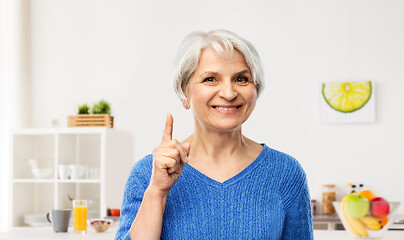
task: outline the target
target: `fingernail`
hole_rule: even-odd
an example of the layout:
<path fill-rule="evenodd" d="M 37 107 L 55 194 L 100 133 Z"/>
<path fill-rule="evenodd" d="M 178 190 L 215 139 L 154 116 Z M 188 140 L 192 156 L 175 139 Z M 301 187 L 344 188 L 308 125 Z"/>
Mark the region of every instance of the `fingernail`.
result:
<path fill-rule="evenodd" d="M 188 163 L 189 159 L 188 158 L 188 154 L 185 158 L 186 163 Z"/>

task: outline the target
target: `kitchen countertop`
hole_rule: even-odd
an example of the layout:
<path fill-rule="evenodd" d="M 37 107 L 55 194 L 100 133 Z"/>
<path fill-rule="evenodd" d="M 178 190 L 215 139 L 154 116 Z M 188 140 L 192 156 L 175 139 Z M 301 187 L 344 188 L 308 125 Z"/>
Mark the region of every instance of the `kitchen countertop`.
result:
<path fill-rule="evenodd" d="M 343 230 L 314 230 L 314 239 L 317 240 L 340 240 L 345 239 L 343 240 L 353 239 L 357 239 L 359 238 L 354 238 L 348 233 Z M 383 238 L 379 238 L 377 239 L 388 240 L 403 240 L 404 238 L 404 231 L 393 230 L 388 230 Z M 367 238 L 362 238 L 365 239 Z"/>
<path fill-rule="evenodd" d="M 333 230 L 338 229 L 334 226 L 337 224 L 342 224 L 340 219 L 339 219 L 338 215 L 334 214 L 332 215 L 314 215 L 313 218 L 313 223 L 327 223 L 328 225 L 328 230 Z M 395 218 L 394 223 L 391 225 L 390 225 L 388 229 L 391 230 L 404 230 L 404 215 L 397 215 Z"/>
<path fill-rule="evenodd" d="M 341 222 L 341 221 L 338 216 L 337 214 L 329 215 L 324 215 L 320 214 L 318 215 L 314 215 L 313 218 L 313 222 Z"/>
<path fill-rule="evenodd" d="M 54 233 L 52 227 L 17 227 L 19 228 L 14 228 L 10 231 L 6 232 L 0 232 L 0 240 L 6 239 L 27 240 L 56 240 L 60 239 L 85 240 L 110 240 L 114 239 L 117 228 L 111 228 L 104 232 L 100 233 L 95 232 L 92 228 L 88 228 L 87 234 L 82 234 L 74 233 L 72 228 L 69 228 L 67 233 Z"/>
<path fill-rule="evenodd" d="M 97 233 L 93 230 L 91 228 L 87 234 L 77 234 L 73 232 L 71 228 L 70 228 L 68 233 L 54 233 L 51 227 L 38 227 L 34 228 L 30 227 L 22 228 L 15 228 L 11 231 L 7 232 L 0 232 L 0 239 L 31 240 L 55 240 L 62 239 L 69 240 L 67 239 L 76 240 L 110 240 L 114 239 L 116 228 L 109 229 L 103 233 Z M 356 238 L 350 238 L 350 235 L 344 231 L 326 230 L 314 230 L 314 240 L 331 240 L 352 239 Z M 404 240 L 404 231 L 388 231 L 383 239 L 386 240 Z"/>

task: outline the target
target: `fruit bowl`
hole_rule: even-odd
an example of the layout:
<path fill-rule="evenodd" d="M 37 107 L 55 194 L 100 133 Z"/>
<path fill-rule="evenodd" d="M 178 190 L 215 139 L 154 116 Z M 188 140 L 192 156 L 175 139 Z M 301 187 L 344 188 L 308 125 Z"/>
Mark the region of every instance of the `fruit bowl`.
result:
<path fill-rule="evenodd" d="M 113 221 L 108 219 L 92 219 L 87 223 L 97 232 L 103 232 L 107 230 L 112 225 Z"/>
<path fill-rule="evenodd" d="M 377 201 L 378 199 L 369 202 L 357 200 L 355 198 L 347 199 L 348 195 L 340 202 L 333 202 L 334 207 L 346 231 L 350 233 L 353 238 L 381 238 L 393 222 L 394 217 L 399 207 L 400 202 L 388 202 L 383 199 L 385 201 Z"/>

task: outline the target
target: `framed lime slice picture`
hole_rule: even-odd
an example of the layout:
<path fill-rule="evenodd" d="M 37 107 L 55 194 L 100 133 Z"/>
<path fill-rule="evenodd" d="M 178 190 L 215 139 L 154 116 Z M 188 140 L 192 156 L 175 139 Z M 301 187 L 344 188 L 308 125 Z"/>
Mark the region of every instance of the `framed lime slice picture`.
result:
<path fill-rule="evenodd" d="M 344 123 L 375 122 L 375 100 L 374 83 L 371 81 L 346 81 L 344 82 L 325 82 L 321 83 L 320 88 L 321 92 L 320 97 L 320 118 L 323 123 Z"/>
<path fill-rule="evenodd" d="M 372 85 L 371 81 L 364 81 L 362 82 L 337 82 L 323 83 L 322 88 L 322 94 L 324 99 L 329 106 L 333 109 L 340 112 L 345 113 L 350 113 L 358 110 L 365 106 L 369 100 L 372 94 Z"/>

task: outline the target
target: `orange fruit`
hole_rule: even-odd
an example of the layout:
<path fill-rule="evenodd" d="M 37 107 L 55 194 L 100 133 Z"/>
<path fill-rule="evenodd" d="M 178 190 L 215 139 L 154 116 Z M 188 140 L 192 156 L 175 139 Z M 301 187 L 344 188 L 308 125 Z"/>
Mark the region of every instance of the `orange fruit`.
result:
<path fill-rule="evenodd" d="M 370 190 L 364 190 L 360 192 L 359 195 L 360 196 L 367 198 L 370 202 L 371 201 L 375 198 L 376 198 L 376 195 Z"/>
<path fill-rule="evenodd" d="M 381 220 L 381 224 L 383 227 L 387 224 L 388 220 L 389 220 L 387 216 L 384 217 L 379 220 Z"/>

